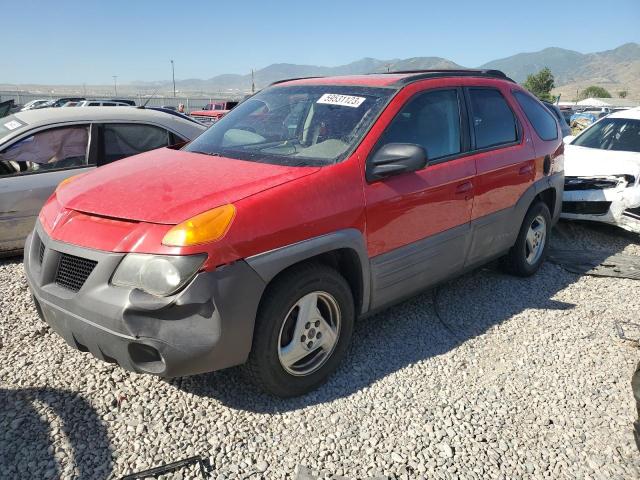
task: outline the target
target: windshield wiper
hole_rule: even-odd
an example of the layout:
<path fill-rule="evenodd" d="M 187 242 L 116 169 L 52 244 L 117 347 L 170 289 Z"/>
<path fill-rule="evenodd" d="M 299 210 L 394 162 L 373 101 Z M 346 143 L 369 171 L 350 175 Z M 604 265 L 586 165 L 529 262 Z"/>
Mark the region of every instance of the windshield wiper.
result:
<path fill-rule="evenodd" d="M 206 155 L 211 156 L 220 157 L 221 155 L 220 153 L 214 152 L 209 152 L 193 150 L 192 149 L 191 153 L 197 153 Z"/>

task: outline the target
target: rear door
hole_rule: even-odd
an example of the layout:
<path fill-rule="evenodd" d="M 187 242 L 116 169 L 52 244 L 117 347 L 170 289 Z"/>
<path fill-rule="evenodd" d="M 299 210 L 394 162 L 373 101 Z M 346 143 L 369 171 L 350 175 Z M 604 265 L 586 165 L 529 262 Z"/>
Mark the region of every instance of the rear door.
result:
<path fill-rule="evenodd" d="M 134 155 L 158 148 L 169 146 L 174 142 L 175 136 L 167 130 L 159 126 L 141 123 L 104 123 L 99 125 L 98 167 L 103 165 Z"/>
<path fill-rule="evenodd" d="M 62 180 L 88 170 L 91 166 L 89 145 L 91 128 L 89 124 L 76 124 L 60 127 L 43 129 L 34 133 L 28 132 L 0 150 L 0 253 L 18 250 L 22 248 L 26 237 L 33 228 L 36 219 L 43 204 Z"/>
<path fill-rule="evenodd" d="M 464 156 L 468 146 L 468 128 L 462 88 L 447 87 L 421 91 L 408 100 L 387 127 L 369 157 L 381 146 L 388 143 L 411 143 L 423 146 L 427 152 L 428 164 L 423 170 L 391 177 L 365 185 L 368 251 L 372 259 L 373 290 L 372 301 L 375 308 L 410 294 L 438 281 L 463 268 L 468 239 L 474 188 L 473 181 L 476 172 L 474 159 Z"/>
<path fill-rule="evenodd" d="M 514 207 L 523 194 L 533 183 L 535 175 L 535 152 L 527 131 L 514 112 L 516 108 L 513 99 L 505 86 L 465 87 L 470 120 L 471 146 L 477 171 L 475 182 L 475 194 L 472 211 L 473 239 L 466 265 L 477 264 L 503 251 L 510 246 L 514 229 L 519 229 L 520 225 L 514 225 Z"/>

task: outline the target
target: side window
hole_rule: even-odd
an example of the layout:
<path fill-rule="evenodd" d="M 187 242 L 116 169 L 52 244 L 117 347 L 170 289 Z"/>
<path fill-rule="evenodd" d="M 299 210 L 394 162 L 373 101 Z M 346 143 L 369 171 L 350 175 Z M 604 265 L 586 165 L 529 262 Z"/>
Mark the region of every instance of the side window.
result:
<path fill-rule="evenodd" d="M 169 145 L 169 136 L 167 130 L 151 125 L 115 123 L 102 125 L 102 133 L 100 145 L 100 164 L 104 165 L 123 158 L 144 152 Z"/>
<path fill-rule="evenodd" d="M 100 102 L 91 102 L 87 104 L 89 105 L 87 106 L 100 106 Z"/>
<path fill-rule="evenodd" d="M 89 125 L 85 126 L 78 126 L 55 128 L 36 133 L 17 142 L 0 152 L 0 176 L 13 175 L 23 173 L 34 173 L 67 168 L 82 167 L 87 165 L 88 151 Z"/>
<path fill-rule="evenodd" d="M 169 145 L 175 145 L 179 143 L 187 142 L 188 140 L 184 138 L 177 134 L 168 131 L 169 139 Z"/>
<path fill-rule="evenodd" d="M 461 152 L 460 111 L 457 90 L 437 90 L 420 94 L 408 102 L 396 116 L 383 134 L 378 144 L 380 146 L 389 143 L 411 143 L 423 146 L 426 150 L 428 159 L 432 160 L 456 154 Z"/>
<path fill-rule="evenodd" d="M 471 115 L 475 136 L 476 149 L 482 149 L 516 142 L 518 138 L 517 124 L 513 113 L 502 95 L 498 90 L 487 88 L 469 88 Z"/>
<path fill-rule="evenodd" d="M 527 94 L 522 92 L 517 91 L 512 93 L 523 110 L 527 118 L 540 138 L 546 141 L 554 140 L 558 138 L 557 127 L 556 121 L 551 112 L 542 104 Z"/>

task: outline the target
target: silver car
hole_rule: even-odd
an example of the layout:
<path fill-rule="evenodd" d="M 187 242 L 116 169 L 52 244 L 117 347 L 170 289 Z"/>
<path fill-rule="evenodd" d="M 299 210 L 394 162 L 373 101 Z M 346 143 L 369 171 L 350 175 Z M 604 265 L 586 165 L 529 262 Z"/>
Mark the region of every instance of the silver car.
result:
<path fill-rule="evenodd" d="M 96 107 L 57 109 L 39 109 L 20 112 L 0 119 L 0 257 L 20 252 L 42 206 L 61 181 L 69 177 L 129 156 L 193 139 L 206 129 L 200 123 L 162 112 L 127 106 L 108 108 Z"/>

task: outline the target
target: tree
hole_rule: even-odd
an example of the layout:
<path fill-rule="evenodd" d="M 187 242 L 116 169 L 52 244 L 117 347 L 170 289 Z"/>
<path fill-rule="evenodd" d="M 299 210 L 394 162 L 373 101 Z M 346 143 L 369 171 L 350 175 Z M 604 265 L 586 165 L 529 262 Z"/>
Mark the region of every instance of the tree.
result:
<path fill-rule="evenodd" d="M 623 90 L 618 92 L 618 96 L 623 99 L 627 97 L 628 93 L 628 91 L 627 90 Z"/>
<path fill-rule="evenodd" d="M 579 95 L 579 100 L 590 98 L 611 98 L 611 94 L 607 90 L 602 87 L 592 85 L 581 91 Z"/>
<path fill-rule="evenodd" d="M 555 86 L 555 80 L 551 71 L 547 66 L 537 73 L 528 75 L 523 85 L 529 91 L 540 99 L 547 101 L 553 101 L 553 97 L 550 92 Z"/>

